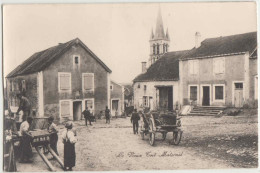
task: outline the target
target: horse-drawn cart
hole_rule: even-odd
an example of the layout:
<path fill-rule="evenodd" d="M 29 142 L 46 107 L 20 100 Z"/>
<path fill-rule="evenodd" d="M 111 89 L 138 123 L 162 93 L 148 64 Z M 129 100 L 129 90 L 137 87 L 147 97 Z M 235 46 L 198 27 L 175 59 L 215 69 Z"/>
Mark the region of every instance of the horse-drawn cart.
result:
<path fill-rule="evenodd" d="M 157 133 L 161 133 L 162 135 L 163 140 L 165 140 L 168 132 L 172 132 L 173 134 L 173 140 L 169 143 L 176 145 L 180 143 L 183 131 L 181 129 L 181 121 L 179 117 L 177 117 L 177 114 L 172 112 L 168 113 L 149 112 L 151 113 L 148 113 L 142 114 L 141 119 L 141 132 L 140 130 L 141 137 L 144 141 L 144 136 L 147 135 L 149 136 L 149 142 L 151 146 L 153 146 L 155 142 L 155 134 Z"/>

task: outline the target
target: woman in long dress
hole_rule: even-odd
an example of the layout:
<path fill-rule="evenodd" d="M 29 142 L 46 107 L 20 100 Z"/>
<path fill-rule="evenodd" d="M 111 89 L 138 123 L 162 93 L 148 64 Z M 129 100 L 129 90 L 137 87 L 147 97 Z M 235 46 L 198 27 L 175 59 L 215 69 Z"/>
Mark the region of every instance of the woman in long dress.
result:
<path fill-rule="evenodd" d="M 62 137 L 64 145 L 64 165 L 65 171 L 72 171 L 72 167 L 76 166 L 75 165 L 76 156 L 75 149 L 75 144 L 77 140 L 72 129 L 73 125 L 72 122 L 67 122 L 65 126 L 66 127 L 66 131 L 63 132 Z"/>

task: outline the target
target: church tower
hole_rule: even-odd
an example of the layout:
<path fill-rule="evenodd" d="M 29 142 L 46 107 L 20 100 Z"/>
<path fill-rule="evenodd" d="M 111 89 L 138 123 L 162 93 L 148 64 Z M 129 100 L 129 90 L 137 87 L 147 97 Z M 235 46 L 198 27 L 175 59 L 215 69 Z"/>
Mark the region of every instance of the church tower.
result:
<path fill-rule="evenodd" d="M 159 8 L 156 25 L 155 33 L 154 33 L 152 28 L 150 39 L 150 52 L 149 65 L 153 65 L 152 64 L 166 53 L 168 52 L 169 48 L 170 38 L 168 32 L 168 28 L 166 31 L 166 35 L 164 31 L 164 30 L 162 17 L 160 8 Z"/>

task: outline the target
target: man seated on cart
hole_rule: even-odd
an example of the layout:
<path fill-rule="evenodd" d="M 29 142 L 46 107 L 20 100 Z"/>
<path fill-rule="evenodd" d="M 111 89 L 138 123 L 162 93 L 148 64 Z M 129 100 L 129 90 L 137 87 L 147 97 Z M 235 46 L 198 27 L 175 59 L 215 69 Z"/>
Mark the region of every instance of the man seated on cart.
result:
<path fill-rule="evenodd" d="M 31 140 L 29 132 L 29 129 L 32 122 L 33 118 L 29 116 L 26 121 L 23 122 L 20 127 L 21 143 L 20 142 L 21 152 L 20 163 L 30 163 L 33 161 L 29 160 L 32 158 L 32 153 Z"/>

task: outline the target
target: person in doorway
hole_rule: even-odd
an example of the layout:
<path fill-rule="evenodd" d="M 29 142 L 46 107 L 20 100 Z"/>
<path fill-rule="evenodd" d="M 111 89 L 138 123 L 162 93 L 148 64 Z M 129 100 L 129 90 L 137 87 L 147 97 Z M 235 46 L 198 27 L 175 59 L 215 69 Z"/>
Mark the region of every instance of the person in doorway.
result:
<path fill-rule="evenodd" d="M 58 134 L 57 135 L 58 131 L 56 124 L 52 121 L 54 121 L 54 117 L 52 116 L 51 115 L 48 119 L 48 127 L 47 129 L 50 134 L 51 132 L 50 139 L 50 146 L 54 152 L 58 155 L 59 155 L 57 150 Z"/>
<path fill-rule="evenodd" d="M 106 123 L 110 124 L 110 109 L 109 111 L 108 106 L 106 106 L 105 113 Z"/>
<path fill-rule="evenodd" d="M 20 163 L 31 163 L 32 161 L 30 160 L 32 156 L 32 152 L 31 141 L 29 130 L 31 124 L 33 120 L 33 118 L 29 116 L 26 121 L 23 122 L 20 127 L 20 134 L 22 139 L 21 140 L 21 145 L 20 143 L 21 148 L 21 152 Z"/>
<path fill-rule="evenodd" d="M 140 117 L 138 113 L 137 114 L 137 109 L 134 109 L 134 113 L 133 111 L 131 118 L 131 122 L 133 125 L 133 131 L 135 135 L 137 133 L 138 135 L 138 126 L 139 126 L 138 122 L 140 119 Z"/>
<path fill-rule="evenodd" d="M 62 137 L 62 141 L 64 145 L 64 167 L 65 171 L 72 171 L 72 169 L 75 165 L 76 157 L 75 148 L 75 144 L 77 141 L 75 135 L 72 130 L 73 125 L 72 122 L 67 122 L 65 125 L 66 131 L 63 132 Z"/>
<path fill-rule="evenodd" d="M 91 114 L 89 110 L 88 111 L 88 107 L 86 107 L 86 108 L 82 113 L 84 116 L 85 120 L 85 124 L 87 127 L 87 121 L 89 121 L 89 124 L 92 125 L 91 122 Z"/>
<path fill-rule="evenodd" d="M 18 115 L 21 110 L 23 111 L 23 115 L 22 120 L 23 122 L 27 120 L 27 117 L 29 117 L 31 112 L 31 105 L 28 99 L 29 98 L 25 98 L 27 97 L 20 95 L 22 94 L 17 94 L 17 97 L 20 101 L 19 107 L 16 113 Z"/>

